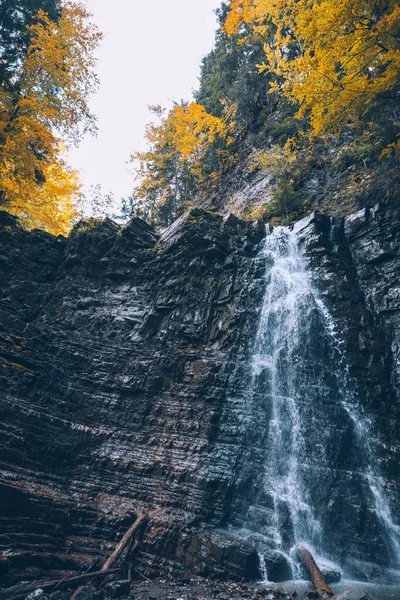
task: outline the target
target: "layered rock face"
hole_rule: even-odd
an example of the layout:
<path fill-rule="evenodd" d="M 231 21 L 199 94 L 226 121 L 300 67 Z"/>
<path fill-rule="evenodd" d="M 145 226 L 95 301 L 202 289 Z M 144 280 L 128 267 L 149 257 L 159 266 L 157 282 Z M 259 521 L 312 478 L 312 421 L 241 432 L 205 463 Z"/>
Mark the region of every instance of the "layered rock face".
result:
<path fill-rule="evenodd" d="M 335 429 L 335 436 L 342 440 L 332 461 L 336 474 L 324 503 L 326 507 L 325 520 L 329 533 L 331 549 L 342 547 L 342 556 L 336 549 L 336 556 L 351 565 L 352 572 L 358 575 L 357 562 L 369 561 L 385 566 L 399 566 L 399 544 L 400 454 L 399 434 L 400 404 L 399 354 L 400 326 L 400 220 L 399 202 L 394 200 L 343 218 L 328 219 L 319 214 L 296 225 L 299 235 L 309 258 L 315 284 L 320 289 L 323 300 L 331 315 L 355 394 L 358 418 L 338 419 L 331 412 L 329 421 Z M 382 495 L 377 497 L 377 487 L 370 477 L 371 472 L 378 477 Z M 374 568 L 369 572 L 374 576 Z"/>
<path fill-rule="evenodd" d="M 268 453 L 263 434 L 264 420 L 248 419 L 249 364 L 266 286 L 265 263 L 260 255 L 266 227 L 196 210 L 181 218 L 159 238 L 149 226 L 135 219 L 122 229 L 110 221 L 80 223 L 67 240 L 38 232 L 25 233 L 8 214 L 0 213 L 0 408 L 1 412 L 0 439 L 0 573 L 8 584 L 44 573 L 63 576 L 67 572 L 86 569 L 109 554 L 139 508 L 154 511 L 137 560 L 137 569 L 147 576 L 182 573 L 189 568 L 218 576 L 235 576 L 234 569 L 221 549 L 223 568 L 208 557 L 202 529 L 239 524 L 262 484 Z M 399 506 L 398 390 L 400 385 L 400 218 L 397 205 L 389 203 L 344 219 L 314 215 L 296 226 L 316 284 L 333 318 L 362 404 L 372 413 L 383 439 L 379 446 L 380 471 L 389 490 L 393 509 Z M 337 442 L 330 455 L 336 482 L 328 496 L 315 494 L 334 555 L 340 560 L 338 548 L 356 560 L 387 563 L 389 552 L 373 518 L 374 507 L 358 499 L 367 497 L 360 474 L 364 470 L 351 425 L 330 411 L 324 422 L 322 409 L 318 426 L 331 427 Z M 243 565 L 248 565 L 252 550 L 238 549 Z M 337 490 L 349 489 L 345 498 Z"/>
<path fill-rule="evenodd" d="M 253 257 L 265 232 L 262 223 L 247 224 L 234 219 L 195 211 L 175 224 L 159 239 L 145 223 L 135 220 L 122 229 L 108 220 L 93 227 L 90 223 L 79 225 L 67 240 L 38 232 L 24 233 L 6 213 L 1 216 L 1 348 L 0 352 L 1 420 L 1 531 L 2 567 L 11 583 L 24 571 L 28 578 L 46 570 L 59 571 L 87 568 L 94 561 L 108 554 L 128 525 L 136 508 L 159 509 L 153 517 L 139 561 L 140 569 L 149 576 L 162 572 L 184 572 L 184 552 L 191 540 L 188 531 L 202 522 L 220 524 L 227 521 L 234 492 L 237 431 L 230 422 L 220 422 L 225 410 L 227 381 L 246 358 L 256 325 L 263 273 L 256 274 Z"/>

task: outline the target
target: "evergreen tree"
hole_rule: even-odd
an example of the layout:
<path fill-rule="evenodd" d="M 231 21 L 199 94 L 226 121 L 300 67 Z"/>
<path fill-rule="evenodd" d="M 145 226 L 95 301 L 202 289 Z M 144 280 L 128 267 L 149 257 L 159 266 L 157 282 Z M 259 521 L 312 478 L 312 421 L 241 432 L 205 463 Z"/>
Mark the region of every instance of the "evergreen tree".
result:
<path fill-rule="evenodd" d="M 238 44 L 239 35 L 228 36 L 223 27 L 228 15 L 228 7 L 225 3 L 217 12 L 220 27 L 216 34 L 215 47 L 203 60 L 201 69 L 200 84 L 199 90 L 196 94 L 196 101 L 204 106 L 208 113 L 221 118 L 226 103 L 236 105 L 236 119 L 247 128 L 253 128 L 259 126 L 262 120 L 261 112 L 272 103 L 273 99 L 267 93 L 271 77 L 260 76 L 257 65 L 266 60 L 261 37 L 251 39 L 252 43 Z"/>
<path fill-rule="evenodd" d="M 40 9 L 49 15 L 50 20 L 54 21 L 58 21 L 61 13 L 60 6 L 60 0 L 0 0 L 0 84 L 6 83 L 10 85 L 12 79 L 18 69 L 20 69 L 30 43 L 31 37 L 31 33 L 27 27 L 33 24 L 33 18 Z"/>

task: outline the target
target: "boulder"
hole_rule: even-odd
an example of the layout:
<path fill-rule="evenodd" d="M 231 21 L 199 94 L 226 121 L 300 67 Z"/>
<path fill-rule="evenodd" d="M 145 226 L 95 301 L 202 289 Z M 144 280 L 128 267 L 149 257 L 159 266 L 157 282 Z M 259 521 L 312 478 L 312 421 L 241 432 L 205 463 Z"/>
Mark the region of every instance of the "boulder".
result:
<path fill-rule="evenodd" d="M 265 567 L 267 572 L 268 580 L 272 582 L 278 583 L 292 579 L 293 575 L 291 565 L 289 560 L 285 555 L 278 551 L 267 551 L 264 555 Z"/>
<path fill-rule="evenodd" d="M 105 585 L 106 599 L 117 599 L 129 596 L 130 590 L 131 585 L 129 580 L 121 580 L 117 581 L 113 581 Z"/>
<path fill-rule="evenodd" d="M 205 531 L 197 534 L 193 539 L 185 556 L 186 574 L 221 579 L 229 579 L 239 581 L 256 581 L 261 579 L 259 556 L 255 548 L 249 543 L 224 532 L 214 531 Z"/>
<path fill-rule="evenodd" d="M 339 568 L 329 567 L 322 566 L 324 567 L 320 568 L 321 572 L 327 584 L 332 584 L 340 582 L 342 577 L 342 574 Z"/>

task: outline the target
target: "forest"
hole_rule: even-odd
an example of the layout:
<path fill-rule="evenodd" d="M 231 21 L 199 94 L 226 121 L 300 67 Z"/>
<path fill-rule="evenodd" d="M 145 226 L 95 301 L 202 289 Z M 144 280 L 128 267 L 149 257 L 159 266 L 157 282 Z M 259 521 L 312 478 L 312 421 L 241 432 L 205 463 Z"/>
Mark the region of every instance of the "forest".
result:
<path fill-rule="evenodd" d="M 202 204 L 210 194 L 223 196 L 225 183 L 235 169 L 240 171 L 251 153 L 250 171 L 263 170 L 273 178 L 273 201 L 260 198 L 248 203 L 245 197 L 238 207 L 227 198 L 219 198 L 218 209 L 226 208 L 248 218 L 260 217 L 273 222 L 290 222 L 316 207 L 329 214 L 346 214 L 360 207 L 371 205 L 398 187 L 399 136 L 400 8 L 396 1 L 361 1 L 234 0 L 223 4 L 218 12 L 220 26 L 213 51 L 203 59 L 199 89 L 194 102 L 175 106 L 167 115 L 159 111 L 160 123 L 147 129 L 148 151 L 134 156 L 140 159 L 143 178 L 135 193 L 142 211 L 165 226 L 188 206 Z"/>
<path fill-rule="evenodd" d="M 136 176 L 131 196 L 122 200 L 122 219 L 137 215 L 163 228 L 190 207 L 198 206 L 277 223 L 288 223 L 316 208 L 328 214 L 345 214 L 378 201 L 399 187 L 400 127 L 400 8 L 396 0 L 348 0 L 338 3 L 333 0 L 231 0 L 218 9 L 219 28 L 212 51 L 203 59 L 199 84 L 194 99 L 175 104 L 169 111 L 160 106 L 150 107 L 153 117 L 145 132 L 147 150 L 131 154 Z M 64 151 L 70 144 L 78 144 L 83 134 L 96 132 L 96 120 L 87 103 L 97 86 L 95 52 L 102 38 L 83 4 L 70 0 L 9 0 L 0 6 L 0 25 L 2 33 L 0 88 L 1 121 L 0 206 L 18 217 L 27 228 L 38 227 L 56 234 L 67 234 L 80 215 L 79 204 L 81 197 L 79 174 L 68 166 Z M 227 196 L 226 185 L 232 176 L 245 178 L 263 171 L 271 180 L 271 194 L 237 200 Z"/>

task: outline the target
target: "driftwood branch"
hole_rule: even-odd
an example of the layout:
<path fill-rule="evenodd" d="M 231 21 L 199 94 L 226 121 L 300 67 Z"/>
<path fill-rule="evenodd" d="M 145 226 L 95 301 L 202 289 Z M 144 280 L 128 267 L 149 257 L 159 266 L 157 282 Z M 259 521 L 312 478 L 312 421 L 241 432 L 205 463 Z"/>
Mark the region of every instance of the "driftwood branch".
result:
<path fill-rule="evenodd" d="M 0 596 L 1 600 L 16 600 L 19 598 L 25 598 L 26 595 L 38 589 L 42 589 L 45 591 L 53 591 L 53 588 L 57 586 L 57 588 L 78 584 L 85 581 L 93 579 L 106 577 L 108 575 L 114 574 L 118 572 L 118 568 L 105 571 L 101 570 L 96 572 L 88 573 L 76 576 L 67 577 L 62 580 L 47 580 L 47 581 L 18 585 L 0 592 Z"/>
<path fill-rule="evenodd" d="M 114 551 L 104 564 L 101 570 L 102 572 L 111 569 L 125 548 L 142 525 L 146 521 L 148 517 L 147 513 L 139 514 L 133 525 L 129 529 L 124 535 L 121 540 L 117 545 Z"/>
<path fill-rule="evenodd" d="M 117 545 L 114 551 L 106 561 L 100 571 L 101 572 L 108 572 L 118 559 L 128 544 L 129 544 L 128 553 L 131 550 L 135 535 L 147 519 L 147 513 L 139 514 L 133 524 L 124 535 L 121 540 Z M 76 600 L 79 593 L 82 589 L 82 587 L 80 587 L 70 596 L 70 600 Z M 134 547 L 135 549 L 139 544 L 138 540 L 135 540 Z"/>
<path fill-rule="evenodd" d="M 76 576 L 66 577 L 61 580 L 51 580 L 19 585 L 0 592 L 0 600 L 17 600 L 38 589 L 42 589 L 46 592 L 55 588 L 73 586 L 92 579 L 101 578 L 116 573 L 120 570 L 112 568 L 128 544 L 129 544 L 129 551 L 134 552 L 139 544 L 137 539 L 133 545 L 133 538 L 140 528 L 148 519 L 147 512 L 138 515 L 135 521 L 122 538 L 111 555 L 106 561 L 100 571 L 92 572 Z M 74 600 L 80 588 L 71 596 L 71 600 Z"/>
<path fill-rule="evenodd" d="M 324 578 L 313 557 L 309 550 L 303 546 L 299 545 L 296 549 L 297 556 L 302 564 L 306 570 L 319 596 L 322 600 L 333 597 L 334 594 L 330 587 L 326 583 Z"/>

